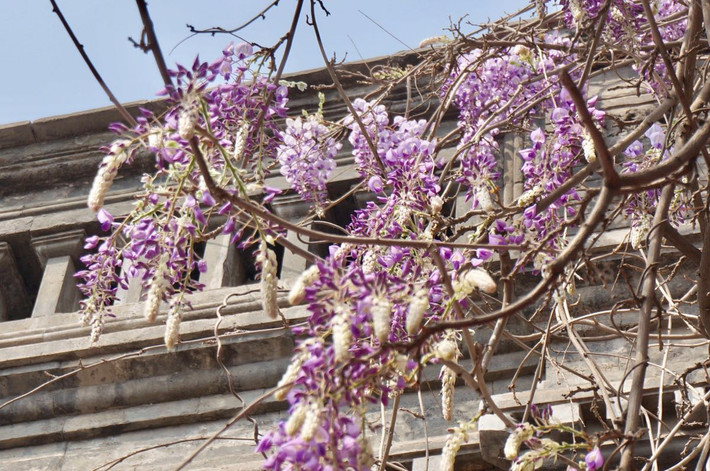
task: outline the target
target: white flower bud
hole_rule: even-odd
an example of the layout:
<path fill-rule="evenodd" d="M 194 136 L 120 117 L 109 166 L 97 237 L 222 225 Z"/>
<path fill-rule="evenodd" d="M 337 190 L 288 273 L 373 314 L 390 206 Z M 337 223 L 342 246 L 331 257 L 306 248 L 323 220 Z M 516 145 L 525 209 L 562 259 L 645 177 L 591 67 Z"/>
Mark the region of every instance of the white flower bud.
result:
<path fill-rule="evenodd" d="M 372 251 L 368 250 L 363 256 L 362 263 L 362 270 L 364 274 L 368 274 L 374 272 L 377 265 L 376 254 Z"/>
<path fill-rule="evenodd" d="M 188 140 L 194 136 L 198 118 L 197 107 L 191 104 L 184 108 L 181 109 L 178 114 L 178 133 L 181 138 Z"/>
<path fill-rule="evenodd" d="M 450 361 L 454 361 L 457 355 L 457 347 L 455 342 L 447 339 L 442 341 L 438 343 L 435 349 L 435 353 L 437 357 L 446 360 Z"/>
<path fill-rule="evenodd" d="M 504 454 L 506 459 L 513 460 L 517 457 L 521 444 L 532 437 L 534 433 L 534 429 L 531 425 L 526 423 L 527 424 L 521 424 L 511 433 L 506 441 L 504 448 Z"/>
<path fill-rule="evenodd" d="M 153 128 L 148 135 L 148 146 L 155 148 L 162 148 L 162 140 L 163 134 L 161 128 Z"/>
<path fill-rule="evenodd" d="M 486 212 L 491 212 L 495 210 L 494 205 L 488 187 L 484 185 L 478 186 L 475 191 L 475 197 L 481 209 Z"/>
<path fill-rule="evenodd" d="M 517 205 L 519 207 L 527 207 L 535 201 L 535 198 L 541 194 L 543 190 L 542 184 L 538 184 L 532 188 L 527 190 L 518 198 Z"/>
<path fill-rule="evenodd" d="M 404 228 L 410 220 L 411 212 L 410 208 L 409 208 L 404 205 L 399 205 L 395 210 L 395 219 L 399 226 Z"/>
<path fill-rule="evenodd" d="M 630 238 L 630 242 L 633 249 L 637 250 L 642 247 L 645 242 L 651 227 L 651 218 L 647 215 L 643 214 L 639 222 L 631 227 Z"/>
<path fill-rule="evenodd" d="M 305 419 L 306 419 L 308 408 L 305 404 L 299 404 L 290 416 L 286 423 L 285 428 L 286 433 L 290 436 L 296 436 L 300 431 Z"/>
<path fill-rule="evenodd" d="M 98 341 L 101 334 L 103 330 L 103 325 L 104 323 L 102 315 L 99 314 L 94 316 L 91 320 L 91 330 L 90 341 L 92 345 Z"/>
<path fill-rule="evenodd" d="M 346 312 L 339 308 L 332 321 L 332 330 L 334 353 L 336 362 L 344 362 L 348 360 L 349 356 L 349 350 L 352 340 L 352 334 L 348 317 Z"/>
<path fill-rule="evenodd" d="M 305 441 L 309 441 L 314 437 L 319 425 L 320 417 L 320 409 L 316 403 L 311 403 L 307 408 L 307 414 L 303 423 L 301 427 L 301 431 L 300 436 Z"/>
<path fill-rule="evenodd" d="M 531 62 L 532 58 L 532 56 L 531 52 L 529 48 L 523 45 L 518 45 L 513 48 L 513 49 L 512 53 L 518 55 L 520 60 L 524 62 Z"/>
<path fill-rule="evenodd" d="M 423 317 L 429 307 L 428 291 L 425 289 L 420 289 L 415 294 L 410 301 L 406 321 L 406 330 L 409 335 L 415 335 L 418 331 L 423 319 Z"/>
<path fill-rule="evenodd" d="M 304 355 L 300 353 L 294 356 L 286 371 L 278 383 L 276 388 L 281 388 L 274 393 L 274 399 L 278 401 L 284 400 L 291 388 L 289 384 L 296 380 L 304 360 Z M 289 385 L 288 388 L 284 386 Z"/>
<path fill-rule="evenodd" d="M 389 335 L 391 326 L 391 316 L 392 306 L 389 300 L 381 297 L 377 297 L 372 300 L 371 312 L 374 332 L 379 341 L 382 342 L 386 341 Z"/>
<path fill-rule="evenodd" d="M 435 196 L 431 198 L 430 203 L 433 214 L 438 215 L 440 214 L 444 204 L 444 200 L 438 195 L 435 195 Z"/>
<path fill-rule="evenodd" d="M 341 245 L 340 245 L 333 255 L 333 259 L 337 261 L 342 261 L 349 253 L 352 249 L 353 247 L 351 244 L 345 243 Z"/>
<path fill-rule="evenodd" d="M 277 272 L 277 261 L 275 252 L 268 247 L 266 243 L 262 241 L 260 244 L 259 253 L 256 260 L 261 263 L 261 283 L 260 287 L 263 300 L 264 310 L 271 319 L 277 319 L 279 312 L 277 301 L 277 285 L 278 281 Z"/>
<path fill-rule="evenodd" d="M 149 289 L 144 308 L 144 317 L 150 322 L 154 322 L 159 312 L 160 303 L 162 299 L 163 294 L 167 287 L 167 282 L 164 277 L 167 272 L 168 267 L 167 266 L 169 256 L 167 253 L 163 253 L 160 257 Z"/>
<path fill-rule="evenodd" d="M 120 140 L 114 142 L 111 146 L 108 154 L 104 157 L 94 180 L 87 199 L 87 204 L 90 209 L 97 212 L 103 205 L 105 196 L 108 190 L 111 186 L 121 166 L 124 164 L 128 157 L 127 149 L 130 144 L 129 140 Z"/>
<path fill-rule="evenodd" d="M 466 440 L 463 434 L 457 427 L 456 431 L 448 436 L 445 445 L 442 450 L 441 466 L 440 467 L 441 471 L 453 471 L 456 456 L 462 444 Z"/>
<path fill-rule="evenodd" d="M 305 297 L 305 289 L 318 279 L 319 269 L 317 265 L 312 265 L 302 273 L 294 283 L 289 293 L 288 299 L 290 304 L 293 305 L 299 304 Z"/>
<path fill-rule="evenodd" d="M 474 289 L 478 289 L 486 293 L 491 294 L 497 292 L 497 287 L 495 282 L 485 270 L 479 268 L 475 268 L 467 272 L 465 276 L 466 282 L 470 284 Z"/>
<path fill-rule="evenodd" d="M 242 122 L 242 123 L 236 135 L 232 157 L 236 161 L 240 160 L 243 156 L 246 147 L 248 135 L 250 127 L 250 123 L 246 120 Z"/>
<path fill-rule="evenodd" d="M 590 135 L 585 131 L 583 134 L 583 138 L 581 146 L 586 160 L 590 163 L 595 161 L 596 159 L 595 147 Z"/>
<path fill-rule="evenodd" d="M 444 365 L 442 367 L 440 376 L 442 383 L 441 396 L 442 413 L 445 420 L 449 422 L 452 418 L 453 410 L 453 398 L 455 386 L 456 375 L 452 369 Z"/>
<path fill-rule="evenodd" d="M 450 41 L 448 37 L 444 35 L 439 35 L 441 36 L 429 37 L 424 39 L 420 42 L 418 47 L 421 48 L 442 44 L 444 44 Z"/>
<path fill-rule="evenodd" d="M 495 293 L 497 289 L 495 282 L 485 270 L 478 268 L 476 268 L 464 273 L 460 274 L 459 278 L 453 282 L 454 294 L 457 299 L 463 299 L 470 295 L 473 291 L 477 289 L 489 294 Z"/>
<path fill-rule="evenodd" d="M 173 351 L 179 340 L 179 328 L 182 317 L 182 314 L 179 303 L 175 303 L 171 308 L 168 314 L 164 339 L 166 347 L 169 351 Z"/>
<path fill-rule="evenodd" d="M 578 25 L 584 20 L 585 16 L 585 12 L 579 0 L 569 0 L 568 6 L 569 10 L 572 15 L 575 22 Z"/>

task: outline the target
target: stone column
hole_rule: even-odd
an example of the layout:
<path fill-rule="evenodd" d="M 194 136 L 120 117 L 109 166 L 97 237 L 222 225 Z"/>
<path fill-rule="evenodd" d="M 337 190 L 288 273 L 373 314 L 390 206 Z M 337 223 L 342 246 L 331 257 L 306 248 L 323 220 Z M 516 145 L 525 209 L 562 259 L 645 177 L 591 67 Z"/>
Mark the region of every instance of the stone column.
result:
<path fill-rule="evenodd" d="M 291 195 L 275 199 L 272 203 L 272 207 L 275 214 L 291 222 L 297 223 L 307 216 L 310 207 L 309 203 L 303 201 L 299 196 Z M 285 248 L 280 276 L 281 280 L 293 279 L 297 278 L 307 268 L 308 264 L 306 260 L 300 256 L 294 254 L 289 250 Z M 288 231 L 286 239 L 295 245 L 305 250 L 309 250 L 309 243 L 293 231 Z"/>
<path fill-rule="evenodd" d="M 230 243 L 231 234 L 221 234 L 206 243 L 203 260 L 207 263 L 207 272 L 200 274 L 199 281 L 204 284 L 206 290 L 215 289 L 227 286 L 237 286 L 244 283 L 246 279 L 245 262 L 243 252 L 237 249 L 235 245 Z"/>
<path fill-rule="evenodd" d="M 18 270 L 16 261 L 10 245 L 5 242 L 0 242 L 0 321 L 4 321 L 23 318 L 28 316 L 31 310 L 31 303 L 22 278 Z"/>
<path fill-rule="evenodd" d="M 83 229 L 33 238 L 31 243 L 37 254 L 41 265 L 44 270 L 36 301 L 32 313 L 32 317 L 48 316 L 56 313 L 77 311 L 80 293 L 76 287 L 76 281 L 73 275 L 76 271 L 76 262 L 81 252 L 83 239 L 85 235 Z"/>

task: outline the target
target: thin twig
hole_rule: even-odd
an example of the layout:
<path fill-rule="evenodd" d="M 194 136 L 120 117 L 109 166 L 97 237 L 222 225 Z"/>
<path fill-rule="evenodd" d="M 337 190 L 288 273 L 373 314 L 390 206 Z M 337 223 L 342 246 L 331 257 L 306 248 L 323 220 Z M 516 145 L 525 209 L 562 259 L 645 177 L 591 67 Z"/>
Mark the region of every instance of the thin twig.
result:
<path fill-rule="evenodd" d="M 163 81 L 166 86 L 172 86 L 172 80 L 170 76 L 160 47 L 158 41 L 151 18 L 148 11 L 147 5 L 145 0 L 135 0 L 140 14 L 144 29 L 148 42 L 147 46 L 152 52 Z"/>
<path fill-rule="evenodd" d="M 80 43 L 61 11 L 55 0 L 49 0 L 53 8 L 53 12 L 57 14 L 61 22 L 84 61 L 89 68 L 96 80 L 126 122 L 131 126 L 135 126 L 138 124 L 135 120 L 120 102 L 115 97 L 101 76 L 84 50 L 84 46 Z"/>
<path fill-rule="evenodd" d="M 628 398 L 628 404 L 625 416 L 625 428 L 624 432 L 627 437 L 633 436 L 637 433 L 639 424 L 641 403 L 648 359 L 648 347 L 652 312 L 656 304 L 655 292 L 656 284 L 656 278 L 662 243 L 662 236 L 661 227 L 667 217 L 667 213 L 674 193 L 674 185 L 668 185 L 663 190 L 659 199 L 653 221 L 647 262 L 643 277 L 642 297 L 643 301 L 639 314 L 635 362 L 633 375 Z M 629 470 L 633 468 L 635 443 L 630 439 L 626 444 L 622 453 L 621 462 L 621 469 Z"/>

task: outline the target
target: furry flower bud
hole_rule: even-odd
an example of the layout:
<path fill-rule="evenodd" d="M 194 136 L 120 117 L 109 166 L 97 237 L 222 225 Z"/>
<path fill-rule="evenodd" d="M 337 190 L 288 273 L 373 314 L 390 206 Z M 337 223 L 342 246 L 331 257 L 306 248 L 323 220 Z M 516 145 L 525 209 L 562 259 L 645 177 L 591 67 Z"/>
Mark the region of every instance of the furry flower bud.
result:
<path fill-rule="evenodd" d="M 299 404 L 289 417 L 286 423 L 285 428 L 286 433 L 290 436 L 296 436 L 299 432 L 307 416 L 308 408 L 305 404 Z"/>
<path fill-rule="evenodd" d="M 284 400 L 291 388 L 290 384 L 294 382 L 297 378 L 302 365 L 306 358 L 307 352 L 301 351 L 293 357 L 286 371 L 278 383 L 276 388 L 281 388 L 274 393 L 274 398 L 278 401 Z M 290 385 L 287 388 L 286 385 Z"/>
<path fill-rule="evenodd" d="M 144 307 L 144 317 L 150 322 L 154 322 L 158 314 L 161 300 L 162 300 L 163 294 L 167 287 L 167 282 L 164 277 L 167 271 L 168 255 L 167 253 L 163 253 L 160 257 L 154 276 L 153 276 Z"/>
<path fill-rule="evenodd" d="M 332 330 L 334 353 L 336 362 L 345 362 L 349 357 L 349 350 L 352 340 L 352 334 L 348 317 L 346 312 L 339 308 L 332 321 Z"/>
<path fill-rule="evenodd" d="M 264 310 L 271 319 L 277 319 L 279 312 L 277 301 L 277 284 L 278 280 L 277 273 L 277 261 L 275 252 L 269 248 L 265 241 L 260 243 L 259 253 L 256 260 L 261 264 L 261 283 L 260 287 L 263 300 Z"/>
<path fill-rule="evenodd" d="M 441 399 L 442 413 L 445 420 L 449 422 L 452 418 L 453 410 L 453 399 L 456 379 L 456 375 L 452 369 L 444 365 L 441 370 L 440 376 L 442 384 L 441 389 Z"/>
<path fill-rule="evenodd" d="M 391 316 L 392 306 L 389 300 L 381 297 L 377 297 L 372 301 L 371 312 L 374 332 L 379 341 L 382 342 L 386 341 L 389 335 L 391 326 Z"/>
<path fill-rule="evenodd" d="M 110 148 L 109 152 L 103 159 L 93 183 L 87 200 L 87 204 L 90 209 L 97 212 L 103 205 L 105 196 L 108 190 L 111 186 L 121 166 L 125 163 L 128 158 L 128 154 L 127 149 L 131 141 L 124 140 L 114 141 Z"/>
<path fill-rule="evenodd" d="M 486 186 L 479 186 L 475 192 L 475 197 L 482 210 L 486 212 L 492 212 L 495 208 L 489 191 Z"/>
<path fill-rule="evenodd" d="M 169 351 L 173 351 L 179 340 L 179 328 L 182 317 L 182 313 L 180 303 L 174 303 L 171 307 L 166 322 L 166 328 L 164 336 L 164 339 L 166 347 Z"/>
<path fill-rule="evenodd" d="M 318 279 L 319 269 L 317 265 L 313 265 L 305 270 L 294 283 L 289 293 L 288 299 L 290 304 L 293 305 L 299 304 L 305 297 L 305 289 Z"/>
<path fill-rule="evenodd" d="M 307 414 L 305 419 L 301 427 L 301 431 L 300 436 L 305 441 L 309 441 L 314 437 L 319 425 L 320 421 L 320 409 L 316 403 L 311 403 L 307 408 Z"/>
<path fill-rule="evenodd" d="M 491 294 L 497 292 L 497 287 L 495 282 L 485 270 L 478 268 L 471 270 L 465 275 L 466 282 L 470 284 L 474 289 L 478 289 L 486 293 Z"/>
<path fill-rule="evenodd" d="M 410 300 L 406 322 L 406 329 L 408 334 L 413 335 L 417 333 L 422 322 L 425 313 L 429 307 L 428 291 L 425 289 L 419 289 Z"/>
<path fill-rule="evenodd" d="M 519 424 L 515 430 L 511 433 L 506 441 L 504 448 L 504 454 L 506 459 L 513 460 L 517 457 L 521 444 L 533 436 L 534 432 L 534 428 L 529 424 L 525 423 L 526 424 Z"/>
<path fill-rule="evenodd" d="M 187 106 L 189 107 L 181 109 L 178 115 L 178 133 L 181 138 L 187 140 L 191 139 L 194 136 L 198 118 L 198 113 L 196 107 L 192 106 Z"/>

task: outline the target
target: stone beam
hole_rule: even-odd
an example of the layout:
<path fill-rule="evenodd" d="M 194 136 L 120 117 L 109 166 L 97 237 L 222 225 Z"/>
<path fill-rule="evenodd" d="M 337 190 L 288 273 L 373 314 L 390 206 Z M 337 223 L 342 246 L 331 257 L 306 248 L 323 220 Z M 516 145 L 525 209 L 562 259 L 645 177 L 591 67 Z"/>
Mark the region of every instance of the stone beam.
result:
<path fill-rule="evenodd" d="M 77 310 L 80 297 L 74 276 L 77 261 L 82 249 L 82 242 L 85 235 L 84 230 L 76 230 L 32 238 L 32 244 L 44 270 L 37 297 L 32 313 L 32 317 L 48 316 L 59 312 L 71 312 Z"/>

